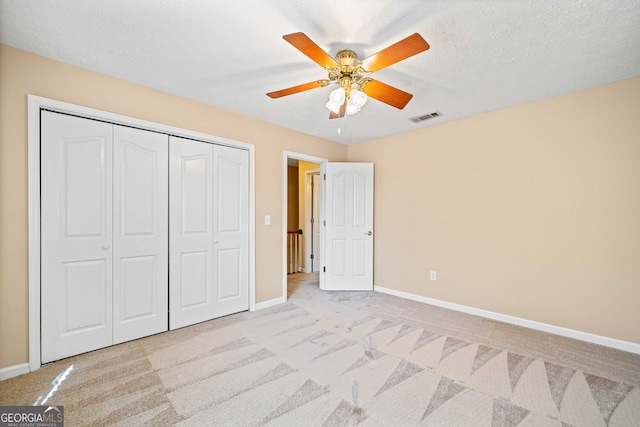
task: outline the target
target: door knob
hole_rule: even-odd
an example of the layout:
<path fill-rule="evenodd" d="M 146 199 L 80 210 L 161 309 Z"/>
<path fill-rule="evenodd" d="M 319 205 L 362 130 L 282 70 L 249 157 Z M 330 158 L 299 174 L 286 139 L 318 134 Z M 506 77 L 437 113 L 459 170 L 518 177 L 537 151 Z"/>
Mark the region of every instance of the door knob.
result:
<path fill-rule="evenodd" d="M 103 250 L 108 250 L 109 248 L 109 246 L 107 245 L 105 245 L 103 246 L 102 247 Z"/>
<path fill-rule="evenodd" d="M 216 240 L 212 243 L 217 244 L 220 242 L 217 240 Z"/>
<path fill-rule="evenodd" d="M 370 236 L 372 235 L 372 231 L 369 231 L 363 234 Z"/>

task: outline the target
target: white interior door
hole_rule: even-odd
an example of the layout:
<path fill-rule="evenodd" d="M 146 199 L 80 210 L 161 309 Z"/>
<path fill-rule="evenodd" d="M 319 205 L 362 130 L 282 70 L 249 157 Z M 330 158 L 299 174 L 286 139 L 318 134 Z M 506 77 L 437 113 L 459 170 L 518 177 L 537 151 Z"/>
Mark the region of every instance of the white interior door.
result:
<path fill-rule="evenodd" d="M 41 115 L 42 130 L 41 145 L 41 190 L 41 323 L 42 338 L 41 356 L 44 363 L 107 346 L 112 342 L 112 124 L 43 111 Z"/>
<path fill-rule="evenodd" d="M 213 243 L 214 239 L 213 226 L 213 145 L 179 137 L 171 136 L 170 141 L 170 243 L 170 330 L 211 319 L 213 315 L 214 290 L 213 283 Z"/>
<path fill-rule="evenodd" d="M 249 200 L 248 187 L 248 152 L 240 149 L 215 145 L 213 149 L 214 189 L 213 198 L 215 214 L 213 220 L 214 227 L 213 244 L 214 274 L 214 317 L 219 317 L 249 309 L 248 250 L 249 239 L 248 226 L 248 204 Z"/>
<path fill-rule="evenodd" d="M 114 126 L 114 163 L 113 270 L 113 340 L 115 344 L 168 330 L 168 135 L 128 127 Z"/>
<path fill-rule="evenodd" d="M 374 179 L 372 163 L 323 163 L 320 170 L 323 177 L 323 210 L 322 267 L 320 271 L 320 283 L 322 288 L 328 290 L 373 290 L 373 211 Z"/>

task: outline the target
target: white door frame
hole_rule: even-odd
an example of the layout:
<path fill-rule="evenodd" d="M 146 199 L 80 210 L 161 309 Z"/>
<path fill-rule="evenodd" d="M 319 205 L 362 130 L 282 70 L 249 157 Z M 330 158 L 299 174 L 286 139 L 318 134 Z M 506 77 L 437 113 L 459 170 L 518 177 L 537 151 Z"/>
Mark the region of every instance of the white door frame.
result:
<path fill-rule="evenodd" d="M 287 298 L 287 240 L 288 200 L 287 198 L 288 194 L 287 182 L 288 178 L 288 159 L 301 160 L 318 164 L 328 162 L 328 159 L 313 156 L 289 151 L 283 151 L 283 203 L 282 207 L 283 217 L 282 228 L 283 226 L 282 237 L 282 253 L 283 289 L 282 297 L 272 301 L 273 305 L 283 302 L 286 302 Z"/>
<path fill-rule="evenodd" d="M 309 256 L 312 252 L 312 226 L 311 228 L 310 223 L 312 212 L 312 197 L 313 199 L 312 183 L 313 175 L 320 175 L 320 169 L 310 170 L 305 172 L 305 206 L 303 230 L 303 234 L 305 237 L 305 254 L 304 269 L 305 273 L 310 273 L 313 269 L 313 261 L 310 260 Z"/>
<path fill-rule="evenodd" d="M 204 142 L 244 149 L 249 152 L 249 311 L 256 310 L 255 296 L 255 149 L 253 144 L 233 140 L 130 117 L 33 95 L 28 94 L 28 215 L 29 219 L 28 248 L 28 258 L 29 318 L 29 371 L 35 371 L 41 367 L 40 342 L 41 338 L 40 287 L 40 254 L 41 250 L 40 239 L 40 111 L 43 109 L 111 122 L 117 124 L 198 140 Z"/>

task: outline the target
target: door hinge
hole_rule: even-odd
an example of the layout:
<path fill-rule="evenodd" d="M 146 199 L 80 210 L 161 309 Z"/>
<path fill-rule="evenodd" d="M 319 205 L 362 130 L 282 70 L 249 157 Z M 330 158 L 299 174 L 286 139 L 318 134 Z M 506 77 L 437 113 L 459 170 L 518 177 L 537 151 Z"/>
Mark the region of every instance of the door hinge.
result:
<path fill-rule="evenodd" d="M 314 260 L 312 259 L 314 259 L 314 254 L 310 254 L 310 259 Z"/>
<path fill-rule="evenodd" d="M 326 226 L 326 220 L 323 220 L 323 226 L 327 227 Z"/>
<path fill-rule="evenodd" d="M 326 180 L 326 172 L 323 176 L 323 180 L 327 181 Z"/>
<path fill-rule="evenodd" d="M 323 272 L 326 272 L 326 267 L 323 267 Z"/>

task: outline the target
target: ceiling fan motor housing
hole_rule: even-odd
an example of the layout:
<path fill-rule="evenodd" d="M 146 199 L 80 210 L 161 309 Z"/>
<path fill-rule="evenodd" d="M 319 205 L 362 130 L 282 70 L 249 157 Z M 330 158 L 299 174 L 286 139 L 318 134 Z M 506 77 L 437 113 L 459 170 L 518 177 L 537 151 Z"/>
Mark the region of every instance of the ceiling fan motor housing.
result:
<path fill-rule="evenodd" d="M 339 73 L 343 75 L 348 77 L 355 74 L 362 74 L 363 70 L 360 61 L 359 61 L 355 52 L 351 50 L 341 50 L 336 56 L 336 60 L 339 66 Z"/>
<path fill-rule="evenodd" d="M 354 67 L 359 64 L 356 53 L 351 50 L 346 49 L 338 52 L 336 56 L 336 60 L 341 67 L 349 66 Z"/>
<path fill-rule="evenodd" d="M 351 89 L 360 89 L 363 77 L 367 74 L 358 58 L 356 52 L 346 49 L 338 52 L 335 58 L 338 65 L 338 67 L 329 70 L 329 79 L 336 82 L 347 91 L 347 97 L 348 99 Z"/>

